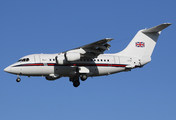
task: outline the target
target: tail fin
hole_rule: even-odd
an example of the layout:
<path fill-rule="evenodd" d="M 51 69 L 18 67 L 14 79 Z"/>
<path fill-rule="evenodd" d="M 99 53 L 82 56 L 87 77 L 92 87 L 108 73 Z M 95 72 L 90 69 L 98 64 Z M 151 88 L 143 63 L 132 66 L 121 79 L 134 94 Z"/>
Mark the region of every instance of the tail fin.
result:
<path fill-rule="evenodd" d="M 170 23 L 163 23 L 163 24 L 147 29 L 142 30 L 138 31 L 138 32 L 126 48 L 122 51 L 116 54 L 117 55 L 121 56 L 125 56 L 137 58 L 141 60 L 146 61 L 146 59 L 149 63 L 151 60 L 151 56 L 155 46 L 158 38 L 162 30 L 169 26 L 170 25 L 172 24 Z"/>

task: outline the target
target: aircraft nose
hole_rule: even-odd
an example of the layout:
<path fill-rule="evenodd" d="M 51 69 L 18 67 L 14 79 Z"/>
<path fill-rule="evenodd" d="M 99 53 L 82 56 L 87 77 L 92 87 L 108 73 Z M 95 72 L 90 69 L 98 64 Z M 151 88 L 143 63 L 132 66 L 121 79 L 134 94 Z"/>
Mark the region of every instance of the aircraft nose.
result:
<path fill-rule="evenodd" d="M 4 71 L 10 73 L 11 69 L 11 66 L 9 66 L 5 68 Z"/>

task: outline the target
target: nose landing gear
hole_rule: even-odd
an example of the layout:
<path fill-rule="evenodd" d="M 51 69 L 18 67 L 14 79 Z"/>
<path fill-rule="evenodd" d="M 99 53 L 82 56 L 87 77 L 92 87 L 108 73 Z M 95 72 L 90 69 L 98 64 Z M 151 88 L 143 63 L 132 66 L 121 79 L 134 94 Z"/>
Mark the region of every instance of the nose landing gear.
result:
<path fill-rule="evenodd" d="M 17 77 L 16 82 L 20 82 L 21 81 L 21 77 L 20 79 L 18 74 Z"/>

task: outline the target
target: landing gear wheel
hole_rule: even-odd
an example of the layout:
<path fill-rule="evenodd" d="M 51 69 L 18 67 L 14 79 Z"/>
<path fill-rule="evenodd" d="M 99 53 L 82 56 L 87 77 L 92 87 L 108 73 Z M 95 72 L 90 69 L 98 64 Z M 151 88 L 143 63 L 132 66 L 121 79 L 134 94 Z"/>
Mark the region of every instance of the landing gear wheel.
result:
<path fill-rule="evenodd" d="M 18 78 L 17 77 L 16 82 L 20 82 L 21 80 L 22 79 Z"/>
<path fill-rule="evenodd" d="M 74 87 L 78 87 L 80 84 L 80 82 L 78 81 L 74 81 L 73 84 Z"/>
<path fill-rule="evenodd" d="M 81 76 L 80 74 L 80 78 L 83 82 L 84 81 L 87 79 L 87 75 L 86 74 L 82 74 Z"/>

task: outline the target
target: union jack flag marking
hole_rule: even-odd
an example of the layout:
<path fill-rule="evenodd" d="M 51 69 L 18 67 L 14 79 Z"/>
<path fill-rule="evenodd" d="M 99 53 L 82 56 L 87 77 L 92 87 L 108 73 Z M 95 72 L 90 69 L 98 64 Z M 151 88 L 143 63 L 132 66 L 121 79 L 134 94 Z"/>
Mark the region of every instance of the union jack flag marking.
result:
<path fill-rule="evenodd" d="M 136 42 L 136 47 L 145 47 L 145 43 L 143 42 Z"/>

